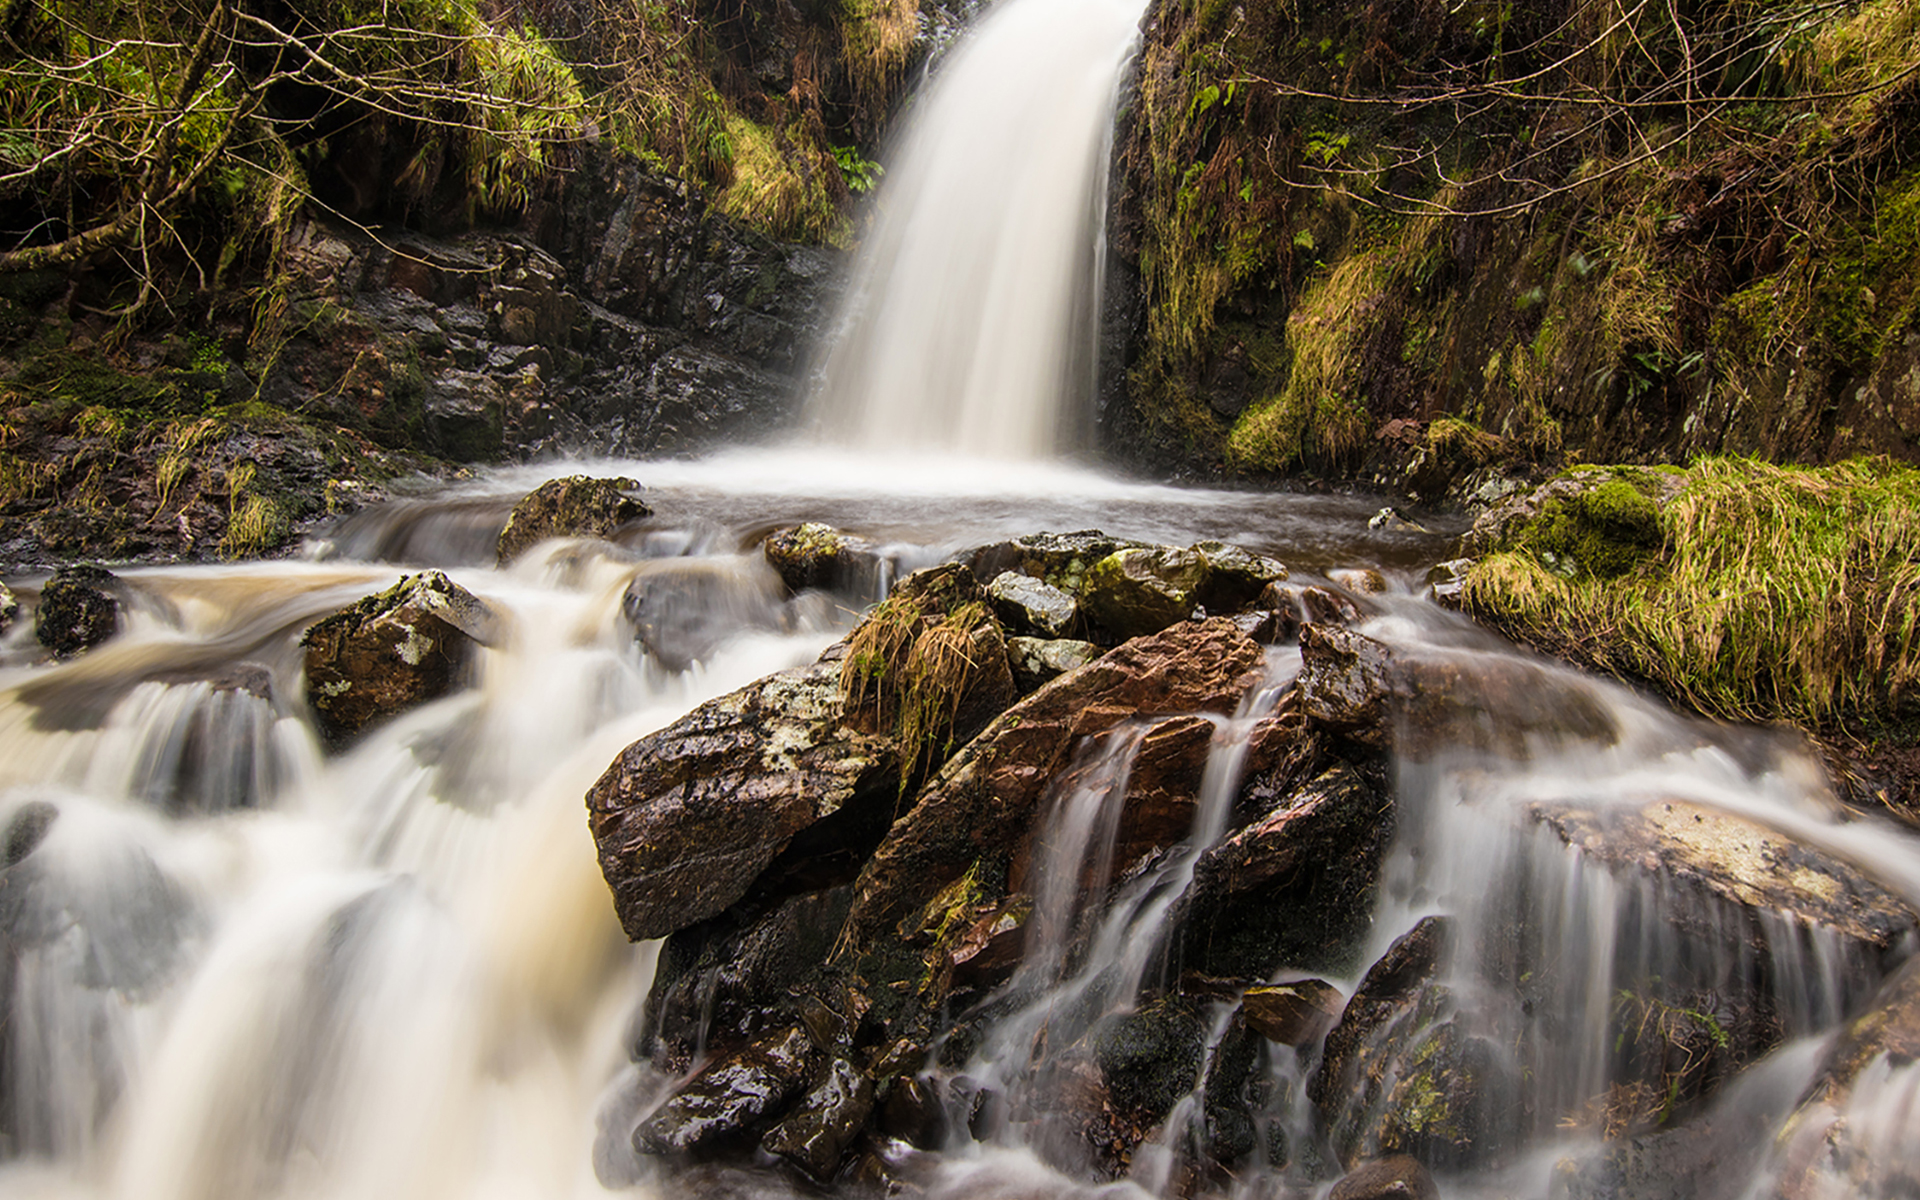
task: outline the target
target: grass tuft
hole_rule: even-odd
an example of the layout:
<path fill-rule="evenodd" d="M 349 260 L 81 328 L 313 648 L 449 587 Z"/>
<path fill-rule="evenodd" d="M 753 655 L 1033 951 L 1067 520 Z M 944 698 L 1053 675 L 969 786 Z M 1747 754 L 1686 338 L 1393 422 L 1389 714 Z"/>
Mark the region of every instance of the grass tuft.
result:
<path fill-rule="evenodd" d="M 1688 472 L 1684 487 L 1655 517 L 1662 548 L 1641 568 L 1608 580 L 1584 571 L 1570 579 L 1555 573 L 1523 532 L 1518 549 L 1486 558 L 1471 571 L 1461 596 L 1465 610 L 1535 645 L 1628 678 L 1647 680 L 1711 716 L 1752 721 L 1787 720 L 1809 727 L 1883 731 L 1919 716 L 1914 689 L 1920 678 L 1920 608 L 1920 470 L 1879 458 L 1862 458 L 1819 469 L 1784 468 L 1744 459 L 1703 459 Z"/>

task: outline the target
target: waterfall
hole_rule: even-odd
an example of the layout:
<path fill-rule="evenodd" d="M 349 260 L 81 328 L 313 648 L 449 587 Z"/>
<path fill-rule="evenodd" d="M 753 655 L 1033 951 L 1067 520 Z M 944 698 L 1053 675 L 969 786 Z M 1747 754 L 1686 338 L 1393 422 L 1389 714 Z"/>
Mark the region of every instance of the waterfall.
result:
<path fill-rule="evenodd" d="M 1070 447 L 1083 424 L 1092 382 L 1107 167 L 1116 89 L 1144 7 L 1140 0 L 1013 0 L 990 14 L 923 92 L 877 198 L 875 221 L 858 257 L 836 340 L 824 358 L 813 406 L 824 434 L 841 444 L 872 450 L 944 450 L 1005 459 L 1041 459 Z"/>

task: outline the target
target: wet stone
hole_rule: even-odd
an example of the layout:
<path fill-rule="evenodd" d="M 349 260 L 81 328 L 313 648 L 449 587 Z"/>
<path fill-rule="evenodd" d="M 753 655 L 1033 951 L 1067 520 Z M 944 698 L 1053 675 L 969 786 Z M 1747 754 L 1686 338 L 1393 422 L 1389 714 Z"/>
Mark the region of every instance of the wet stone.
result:
<path fill-rule="evenodd" d="M 1143 547 L 1118 551 L 1095 563 L 1087 573 L 1083 602 L 1092 619 L 1115 637 L 1123 640 L 1158 632 L 1193 615 L 1201 585 L 1208 575 L 1205 560 L 1193 551 L 1162 547 Z"/>
<path fill-rule="evenodd" d="M 451 693 L 460 684 L 476 647 L 500 637 L 498 618 L 488 606 L 437 571 L 404 577 L 389 590 L 366 598 L 308 628 L 300 641 L 305 650 L 306 697 L 328 742 L 339 745 L 372 724 Z"/>
<path fill-rule="evenodd" d="M 1360 1164 L 1338 1181 L 1328 1195 L 1327 1200 L 1439 1200 L 1440 1193 L 1432 1177 L 1419 1160 L 1409 1155 L 1395 1155 Z"/>
<path fill-rule="evenodd" d="M 761 1144 L 769 1152 L 794 1163 L 814 1179 L 823 1182 L 831 1178 L 848 1148 L 853 1144 L 875 1107 L 875 1083 L 844 1059 L 836 1058 L 828 1069 L 825 1080 L 808 1095 L 795 1111 L 772 1129 Z"/>
<path fill-rule="evenodd" d="M 624 477 L 599 478 L 577 475 L 548 481 L 517 502 L 499 536 L 495 561 L 504 566 L 541 541 L 561 537 L 588 537 L 608 539 L 626 523 L 652 515 L 649 507 L 632 494 L 642 489 L 638 481 Z"/>
<path fill-rule="evenodd" d="M 633 1145 L 641 1152 L 655 1155 L 690 1151 L 727 1138 L 748 1133 L 762 1119 L 779 1113 L 805 1086 L 815 1049 L 804 1029 L 796 1027 L 713 1062 L 686 1082 L 633 1132 Z"/>
<path fill-rule="evenodd" d="M 988 584 L 987 593 L 996 614 L 1009 629 L 1034 633 L 1046 639 L 1062 639 L 1071 631 L 1079 614 L 1079 606 L 1073 595 L 1030 576 L 1005 570 Z"/>
<path fill-rule="evenodd" d="M 1305 1047 L 1317 1041 L 1339 1019 L 1345 999 L 1337 988 L 1321 980 L 1302 980 L 1290 983 L 1250 988 L 1242 998 L 1242 1007 L 1248 1026 L 1270 1041 L 1296 1047 Z"/>
<path fill-rule="evenodd" d="M 1017 686 L 1023 694 L 1031 692 L 1055 678 L 1087 664 L 1100 656 L 1102 649 L 1092 643 L 1067 639 L 1047 640 L 1023 637 L 1007 638 L 1007 656 Z"/>
<path fill-rule="evenodd" d="M 70 659 L 111 638 L 118 630 L 120 604 L 114 593 L 122 586 L 117 576 L 98 566 L 82 564 L 60 568 L 42 589 L 36 616 L 36 638 L 57 659 Z"/>
<path fill-rule="evenodd" d="M 1269 584 L 1287 580 L 1289 573 L 1287 567 L 1276 559 L 1217 541 L 1200 541 L 1190 548 L 1202 561 L 1206 573 L 1197 596 L 1199 602 L 1212 616 L 1236 612 L 1253 603 Z"/>
<path fill-rule="evenodd" d="M 725 640 L 751 630 L 779 628 L 782 609 L 772 593 L 772 581 L 722 565 L 693 561 L 649 565 L 631 581 L 622 599 L 622 614 L 634 629 L 635 638 L 662 668 L 678 673 L 710 657 Z"/>
<path fill-rule="evenodd" d="M 790 595 L 811 589 L 863 597 L 878 596 L 886 563 L 875 542 L 814 521 L 775 531 L 763 544 L 763 556 L 776 572 Z"/>

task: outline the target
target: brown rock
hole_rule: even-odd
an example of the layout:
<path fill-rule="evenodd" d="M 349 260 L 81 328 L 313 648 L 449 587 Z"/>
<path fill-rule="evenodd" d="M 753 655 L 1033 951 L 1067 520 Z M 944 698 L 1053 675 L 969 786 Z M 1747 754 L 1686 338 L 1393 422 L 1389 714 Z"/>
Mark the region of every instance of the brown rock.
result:
<path fill-rule="evenodd" d="M 1334 1185 L 1326 1200 L 1439 1200 L 1439 1191 L 1431 1176 L 1418 1160 L 1408 1155 L 1396 1155 L 1360 1164 Z"/>
<path fill-rule="evenodd" d="M 849 927 L 858 946 L 884 933 L 986 855 L 1007 856 L 1027 832 L 1048 785 L 1067 760 L 1076 741 L 1136 716 L 1231 711 L 1262 668 L 1262 650 L 1225 619 L 1181 624 L 1158 635 L 1137 639 L 1050 683 L 1008 710 L 950 760 L 931 780 L 861 873 Z"/>
<path fill-rule="evenodd" d="M 815 1051 L 804 1028 L 794 1027 L 715 1061 L 679 1086 L 674 1094 L 634 1130 L 634 1148 L 649 1154 L 684 1152 L 750 1130 L 755 1124 L 780 1112 L 804 1088 Z"/>
<path fill-rule="evenodd" d="M 1345 1000 L 1338 989 L 1320 980 L 1301 980 L 1285 984 L 1267 985 L 1248 989 L 1241 1001 L 1248 1026 L 1270 1041 L 1297 1047 L 1308 1046 L 1318 1040 L 1340 1017 Z"/>
<path fill-rule="evenodd" d="M 652 514 L 649 507 L 631 494 L 642 486 L 628 477 L 598 478 L 577 475 L 547 481 L 516 504 L 500 534 L 495 557 L 498 564 L 505 565 L 542 540 L 563 537 L 609 538 L 626 523 Z"/>
<path fill-rule="evenodd" d="M 893 802 L 899 765 L 888 740 L 850 728 L 841 720 L 840 661 L 830 656 L 808 667 L 777 673 L 708 704 L 624 750 L 586 795 L 592 833 L 624 929 L 633 941 L 665 935 L 717 914 L 738 900 L 795 835 L 849 805 Z"/>
<path fill-rule="evenodd" d="M 310 627 L 301 638 L 305 653 L 306 695 L 323 736 L 331 743 L 342 743 L 371 724 L 451 692 L 459 682 L 475 646 L 496 640 L 498 619 L 486 605 L 437 571 L 405 577 L 385 592 L 370 596 Z"/>

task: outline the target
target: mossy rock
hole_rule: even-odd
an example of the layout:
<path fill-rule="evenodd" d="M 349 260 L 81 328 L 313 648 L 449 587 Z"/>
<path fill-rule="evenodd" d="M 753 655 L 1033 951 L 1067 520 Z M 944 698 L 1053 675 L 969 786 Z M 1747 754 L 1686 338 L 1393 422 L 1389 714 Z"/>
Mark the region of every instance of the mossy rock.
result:
<path fill-rule="evenodd" d="M 498 538 L 495 560 L 504 567 L 540 541 L 560 537 L 608 538 L 628 522 L 650 516 L 652 509 L 631 494 L 642 487 L 637 481 L 626 477 L 600 478 L 576 475 L 548 481 L 520 500 L 514 507 Z"/>
<path fill-rule="evenodd" d="M 1580 468 L 1565 473 L 1525 496 L 1513 498 L 1489 511 L 1476 521 L 1470 543 L 1483 552 L 1521 551 L 1533 555 L 1545 568 L 1564 578 L 1618 579 L 1657 559 L 1664 541 L 1659 512 L 1682 489 L 1685 472 L 1633 467 Z"/>
<path fill-rule="evenodd" d="M 72 658 L 111 638 L 119 629 L 119 601 L 115 594 L 121 587 L 119 579 L 106 569 L 86 563 L 63 568 L 43 587 L 36 616 L 36 639 L 57 659 Z"/>
<path fill-rule="evenodd" d="M 1192 615 L 1199 592 L 1208 575 L 1206 560 L 1195 551 L 1162 547 L 1123 549 L 1096 562 L 1087 573 L 1083 603 L 1096 622 L 1119 640 L 1156 633 Z"/>

